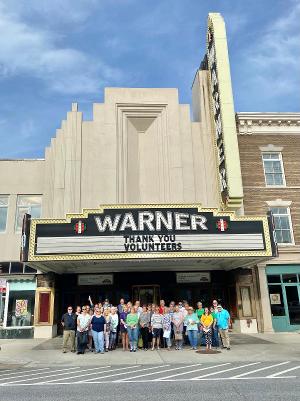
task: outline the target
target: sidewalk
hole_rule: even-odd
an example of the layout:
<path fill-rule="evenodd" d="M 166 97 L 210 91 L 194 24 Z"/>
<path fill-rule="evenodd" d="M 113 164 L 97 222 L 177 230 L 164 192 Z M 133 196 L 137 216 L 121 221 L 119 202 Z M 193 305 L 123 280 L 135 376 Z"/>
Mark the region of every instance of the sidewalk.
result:
<path fill-rule="evenodd" d="M 167 350 L 153 351 L 149 350 L 146 352 L 142 350 L 135 353 L 124 352 L 120 349 L 100 355 L 88 352 L 83 355 L 77 355 L 69 352 L 64 355 L 61 350 L 62 338 L 58 337 L 50 340 L 25 339 L 4 340 L 0 340 L 1 351 L 0 352 L 0 369 L 6 369 L 20 367 L 79 366 L 145 364 L 145 365 L 195 363 L 203 362 L 204 363 L 235 362 L 242 361 L 246 362 L 259 361 L 300 361 L 300 335 L 297 333 L 273 333 L 271 334 L 257 334 L 253 335 L 235 334 L 231 334 L 232 346 L 230 351 L 224 350 L 220 353 L 216 354 L 200 354 L 190 350 L 188 346 L 183 351 Z"/>

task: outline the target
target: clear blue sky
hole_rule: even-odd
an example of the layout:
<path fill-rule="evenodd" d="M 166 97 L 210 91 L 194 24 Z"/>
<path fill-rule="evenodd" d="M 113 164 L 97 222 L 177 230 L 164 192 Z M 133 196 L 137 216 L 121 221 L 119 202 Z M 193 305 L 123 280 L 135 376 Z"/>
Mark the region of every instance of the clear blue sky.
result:
<path fill-rule="evenodd" d="M 220 12 L 226 21 L 236 111 L 300 111 L 300 0 L 109 0 L 0 0 L 0 158 L 44 157 L 44 150 L 74 101 L 78 102 L 86 120 L 91 118 L 92 102 L 102 102 L 104 86 L 135 87 L 175 87 L 179 89 L 181 103 L 190 103 L 191 97 L 190 87 L 196 70 L 205 53 L 205 37 L 208 12 Z"/>

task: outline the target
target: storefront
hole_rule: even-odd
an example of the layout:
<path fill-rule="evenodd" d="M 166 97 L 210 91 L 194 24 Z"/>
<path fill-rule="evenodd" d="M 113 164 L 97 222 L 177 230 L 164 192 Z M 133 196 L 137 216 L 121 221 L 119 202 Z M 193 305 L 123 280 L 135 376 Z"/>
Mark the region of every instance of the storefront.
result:
<path fill-rule="evenodd" d="M 76 306 L 87 303 L 90 295 L 94 302 L 108 298 L 116 305 L 122 296 L 127 300 L 146 302 L 157 302 L 163 298 L 166 302 L 184 300 L 194 304 L 200 300 L 207 306 L 215 298 L 230 310 L 237 321 L 236 328 L 240 331 L 257 331 L 256 316 L 255 274 L 251 268 L 259 261 L 268 259 L 274 255 L 275 248 L 270 231 L 268 217 L 256 217 L 236 216 L 234 212 L 221 212 L 216 209 L 205 209 L 198 205 L 108 205 L 92 210 L 85 210 L 82 214 L 68 215 L 66 219 L 31 219 L 27 214 L 23 226 L 23 255 L 29 265 L 47 274 L 38 276 L 37 285 L 35 325 L 38 333 L 50 336 L 55 332 L 55 322 L 68 304 Z"/>
<path fill-rule="evenodd" d="M 279 265 L 269 266 L 267 265 L 266 270 L 269 292 L 273 326 L 275 331 L 295 331 L 300 330 L 300 265 L 288 265 L 290 266 Z"/>
<path fill-rule="evenodd" d="M 1 279 L 0 306 L 0 338 L 29 338 L 33 337 L 35 296 L 36 288 L 36 281 L 34 277 L 12 278 L 10 277 L 6 279 Z"/>

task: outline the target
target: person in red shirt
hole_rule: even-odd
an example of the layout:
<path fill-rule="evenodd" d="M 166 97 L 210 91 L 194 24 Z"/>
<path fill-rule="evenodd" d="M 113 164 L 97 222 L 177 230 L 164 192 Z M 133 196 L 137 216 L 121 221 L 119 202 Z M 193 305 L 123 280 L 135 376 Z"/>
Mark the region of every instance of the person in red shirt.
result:
<path fill-rule="evenodd" d="M 164 300 L 160 300 L 159 313 L 160 314 L 164 314 L 165 302 Z"/>

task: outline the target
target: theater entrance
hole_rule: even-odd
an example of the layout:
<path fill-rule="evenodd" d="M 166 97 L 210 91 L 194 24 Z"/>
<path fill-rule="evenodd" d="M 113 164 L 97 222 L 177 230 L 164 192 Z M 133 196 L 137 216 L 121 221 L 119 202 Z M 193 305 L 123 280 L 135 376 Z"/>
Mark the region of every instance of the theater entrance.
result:
<path fill-rule="evenodd" d="M 158 304 L 160 299 L 160 285 L 135 285 L 133 286 L 132 287 L 132 299 L 135 300 L 139 300 L 141 305 L 149 304 L 153 303 Z"/>

